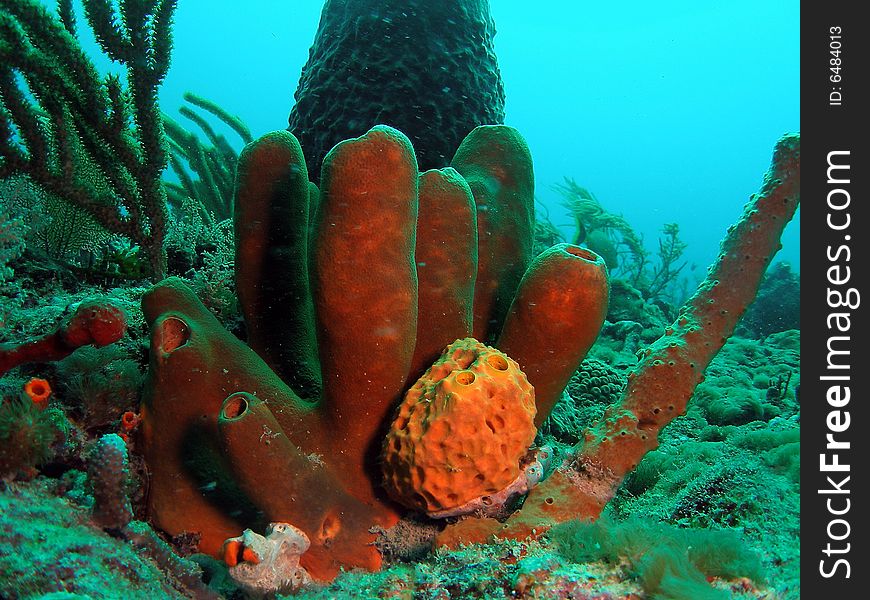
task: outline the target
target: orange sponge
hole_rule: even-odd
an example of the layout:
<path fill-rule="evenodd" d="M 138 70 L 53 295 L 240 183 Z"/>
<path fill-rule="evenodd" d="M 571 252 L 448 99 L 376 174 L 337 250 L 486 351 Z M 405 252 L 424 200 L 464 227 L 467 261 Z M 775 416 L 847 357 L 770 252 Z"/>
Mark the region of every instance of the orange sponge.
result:
<path fill-rule="evenodd" d="M 386 489 L 393 498 L 404 505 L 426 512 L 435 513 L 455 508 L 481 496 L 495 493 L 506 487 L 520 475 L 520 460 L 527 452 L 536 435 L 534 390 L 515 361 L 506 355 L 471 338 L 454 341 L 406 394 L 387 436 L 383 454 L 383 466 Z"/>
<path fill-rule="evenodd" d="M 23 387 L 23 396 L 31 400 L 40 410 L 45 409 L 48 405 L 48 401 L 52 393 L 52 389 L 48 381 L 42 378 L 32 377 Z"/>

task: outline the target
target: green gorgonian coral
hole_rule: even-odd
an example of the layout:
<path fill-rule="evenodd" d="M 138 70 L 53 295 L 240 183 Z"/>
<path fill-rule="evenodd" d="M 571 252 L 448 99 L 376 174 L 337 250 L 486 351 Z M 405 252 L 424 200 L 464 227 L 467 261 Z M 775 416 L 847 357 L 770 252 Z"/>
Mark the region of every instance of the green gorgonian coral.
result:
<path fill-rule="evenodd" d="M 177 0 L 125 0 L 117 10 L 110 0 L 87 0 L 83 2 L 87 19 L 103 52 L 126 69 L 126 86 L 117 75 L 101 76 L 79 43 L 71 0 L 59 0 L 57 14 L 52 13 L 36 0 L 1 0 L 0 5 L 0 179 L 23 173 L 47 192 L 90 214 L 105 230 L 125 236 L 144 249 L 157 279 L 166 273 L 164 242 L 167 216 L 166 195 L 160 178 L 168 160 L 156 92 L 168 70 L 171 47 L 171 23 Z"/>

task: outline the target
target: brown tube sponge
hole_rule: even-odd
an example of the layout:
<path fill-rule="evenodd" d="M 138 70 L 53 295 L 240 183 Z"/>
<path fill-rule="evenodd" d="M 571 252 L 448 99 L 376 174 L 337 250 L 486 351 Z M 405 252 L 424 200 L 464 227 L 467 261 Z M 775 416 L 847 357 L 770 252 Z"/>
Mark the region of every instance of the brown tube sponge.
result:
<path fill-rule="evenodd" d="M 419 209 L 416 246 L 416 265 L 419 284 L 417 340 L 411 370 L 411 380 L 417 379 L 438 358 L 447 344 L 471 335 L 473 316 L 474 285 L 477 273 L 477 226 L 474 200 L 468 185 L 454 169 L 448 167 L 441 170 L 431 170 L 421 174 L 419 181 Z"/>
<path fill-rule="evenodd" d="M 535 421 L 538 426 L 546 419 L 573 374 L 597 338 L 607 313 L 609 292 L 607 270 L 603 259 L 592 251 L 569 244 L 560 244 L 550 248 L 535 259 L 524 276 L 509 311 L 496 346 L 517 361 L 534 387 L 538 413 Z"/>
<path fill-rule="evenodd" d="M 491 341 L 501 329 L 503 321 L 521 279 L 533 257 L 534 221 L 534 179 L 531 156 L 527 144 L 518 131 L 510 126 L 478 126 L 463 140 L 451 164 L 469 184 L 476 204 L 478 233 L 478 271 L 475 290 L 473 336 L 484 343 Z"/>
<path fill-rule="evenodd" d="M 369 447 L 375 456 L 380 445 L 379 434 L 388 415 L 403 393 L 415 345 L 417 317 L 417 278 L 414 260 L 417 219 L 418 169 L 410 141 L 400 131 L 379 125 L 361 137 L 339 143 L 324 159 L 319 206 L 313 239 L 312 284 L 322 369 L 330 375 L 323 382 L 324 417 L 338 426 L 341 438 L 333 441 L 345 451 L 337 460 L 356 460 L 345 472 L 358 474 L 360 487 L 371 487 L 365 480 L 366 470 L 363 459 Z"/>
<path fill-rule="evenodd" d="M 296 138 L 285 130 L 264 135 L 244 148 L 239 159 L 235 196 L 234 228 L 236 245 L 235 270 L 237 294 L 246 325 L 248 343 L 286 383 L 304 398 L 314 399 L 319 395 L 320 375 L 308 272 L 309 181 L 304 156 Z"/>
<path fill-rule="evenodd" d="M 265 403 L 252 395 L 241 391 L 229 396 L 223 404 L 218 421 L 221 446 L 225 455 L 235 467 L 234 472 L 241 488 L 271 522 L 289 522 L 306 532 L 312 544 L 301 560 L 302 567 L 320 578 L 330 578 L 338 573 L 341 565 L 376 570 L 380 567 L 380 555 L 371 544 L 372 538 L 367 529 L 378 519 L 366 506 L 355 501 L 342 490 L 340 485 L 316 455 L 305 455 L 289 440 Z M 316 488 L 317 500 L 313 502 L 310 495 Z"/>

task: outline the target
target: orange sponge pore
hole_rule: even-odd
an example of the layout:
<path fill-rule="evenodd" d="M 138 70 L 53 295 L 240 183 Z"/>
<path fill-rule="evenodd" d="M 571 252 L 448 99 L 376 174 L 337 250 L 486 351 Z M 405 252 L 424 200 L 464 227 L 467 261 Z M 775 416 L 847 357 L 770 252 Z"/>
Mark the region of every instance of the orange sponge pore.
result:
<path fill-rule="evenodd" d="M 516 363 L 506 355 L 471 338 L 455 341 L 405 395 L 387 436 L 383 454 L 383 466 L 386 489 L 393 498 L 404 505 L 426 512 L 437 512 L 454 508 L 479 497 L 500 491 L 520 475 L 519 461 L 526 453 L 536 434 L 534 390 Z"/>

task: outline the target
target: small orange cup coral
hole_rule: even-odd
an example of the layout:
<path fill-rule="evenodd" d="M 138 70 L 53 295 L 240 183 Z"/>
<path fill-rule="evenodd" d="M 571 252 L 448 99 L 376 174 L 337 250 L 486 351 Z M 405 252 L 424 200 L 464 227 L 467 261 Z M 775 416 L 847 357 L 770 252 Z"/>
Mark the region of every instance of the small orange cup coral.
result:
<path fill-rule="evenodd" d="M 126 411 L 122 414 L 120 424 L 123 432 L 128 433 L 136 429 L 141 421 L 140 415 L 132 411 Z"/>
<path fill-rule="evenodd" d="M 52 392 L 51 386 L 47 380 L 40 378 L 32 377 L 23 387 L 23 396 L 30 399 L 34 404 L 41 409 L 46 408 Z"/>

